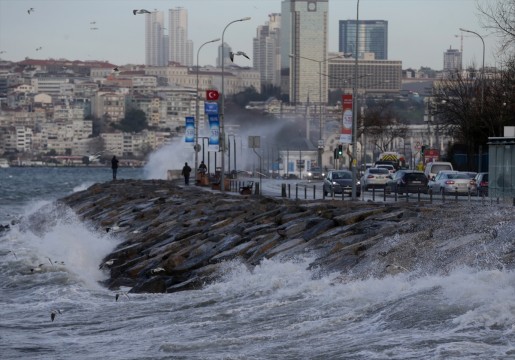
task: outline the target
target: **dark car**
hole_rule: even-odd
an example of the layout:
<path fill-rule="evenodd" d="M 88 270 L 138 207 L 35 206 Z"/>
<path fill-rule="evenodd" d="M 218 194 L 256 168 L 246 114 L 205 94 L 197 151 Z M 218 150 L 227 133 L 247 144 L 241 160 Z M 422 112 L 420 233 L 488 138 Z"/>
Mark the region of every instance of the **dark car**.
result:
<path fill-rule="evenodd" d="M 360 182 L 356 179 L 353 180 L 353 175 L 351 171 L 345 170 L 330 170 L 324 180 L 323 187 L 323 191 L 324 197 L 332 193 L 339 194 L 343 194 L 347 193 L 352 197 L 352 186 L 354 181 L 356 185 L 356 196 L 360 197 L 361 189 Z"/>
<path fill-rule="evenodd" d="M 480 196 L 488 196 L 488 173 L 486 172 L 481 172 L 476 175 L 475 180 L 477 191 L 477 195 Z"/>
<path fill-rule="evenodd" d="M 323 180 L 324 178 L 325 173 L 322 170 L 322 169 L 316 167 L 312 167 L 308 172 L 307 175 L 307 179 L 310 180 Z"/>
<path fill-rule="evenodd" d="M 407 193 L 427 193 L 428 187 L 428 180 L 426 176 L 423 171 L 409 170 L 400 170 L 393 174 L 393 178 L 386 183 L 385 190 L 386 193 L 396 192 L 400 194 Z"/>

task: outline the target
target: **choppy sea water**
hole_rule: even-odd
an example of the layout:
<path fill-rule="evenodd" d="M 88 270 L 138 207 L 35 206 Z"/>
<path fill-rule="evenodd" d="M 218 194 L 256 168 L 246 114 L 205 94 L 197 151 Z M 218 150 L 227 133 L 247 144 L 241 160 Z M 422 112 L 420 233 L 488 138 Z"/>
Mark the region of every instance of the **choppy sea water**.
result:
<path fill-rule="evenodd" d="M 487 266 L 474 268 L 458 266 L 444 275 L 402 273 L 395 276 L 343 282 L 337 280 L 340 274 L 321 274 L 308 270 L 309 258 L 284 261 L 267 260 L 252 270 L 237 262 L 226 263 L 225 277 L 201 290 L 167 294 L 121 294 L 116 302 L 114 293 L 97 284 L 107 276 L 98 267 L 101 260 L 119 241 L 108 234 L 93 232 L 69 211 L 51 228 L 35 235 L 24 223 L 26 215 L 55 199 L 98 182 L 110 181 L 110 170 L 105 168 L 0 168 L 0 224 L 21 221 L 0 237 L 0 359 L 253 359 L 515 359 L 515 274 L 512 270 Z M 144 178 L 142 169 L 120 169 L 118 178 Z M 499 230 L 499 236 L 512 236 L 515 232 L 512 228 Z M 56 311 L 55 320 L 51 320 L 51 311 Z"/>

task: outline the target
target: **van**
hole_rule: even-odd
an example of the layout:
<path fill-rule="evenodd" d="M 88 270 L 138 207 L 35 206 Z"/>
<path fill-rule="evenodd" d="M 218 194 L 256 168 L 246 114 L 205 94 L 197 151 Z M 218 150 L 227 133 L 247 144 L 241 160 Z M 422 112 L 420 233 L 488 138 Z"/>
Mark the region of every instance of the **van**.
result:
<path fill-rule="evenodd" d="M 452 164 L 449 162 L 429 162 L 431 163 L 427 163 L 424 172 L 429 181 L 430 180 L 439 172 L 442 171 L 452 171 L 454 170 Z"/>

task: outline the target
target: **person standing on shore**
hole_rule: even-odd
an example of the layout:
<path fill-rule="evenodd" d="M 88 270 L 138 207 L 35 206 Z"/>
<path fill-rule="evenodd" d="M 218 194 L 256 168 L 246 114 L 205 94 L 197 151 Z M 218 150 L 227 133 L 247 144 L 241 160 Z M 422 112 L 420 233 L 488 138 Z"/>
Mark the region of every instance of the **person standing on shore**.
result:
<path fill-rule="evenodd" d="M 189 185 L 189 179 L 191 171 L 191 167 L 189 166 L 187 162 L 186 162 L 182 170 L 181 176 L 182 174 L 184 177 L 185 185 Z"/>
<path fill-rule="evenodd" d="M 118 162 L 119 162 L 115 155 L 114 157 L 113 155 L 111 162 L 111 166 L 112 170 L 113 180 L 116 180 L 118 166 Z"/>

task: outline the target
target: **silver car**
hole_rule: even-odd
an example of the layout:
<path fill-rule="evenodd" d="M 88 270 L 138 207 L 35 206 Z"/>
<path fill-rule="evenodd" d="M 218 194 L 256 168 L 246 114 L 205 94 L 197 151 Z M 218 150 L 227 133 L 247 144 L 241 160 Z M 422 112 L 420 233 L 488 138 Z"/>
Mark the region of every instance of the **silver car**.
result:
<path fill-rule="evenodd" d="M 437 175 L 430 180 L 428 184 L 428 189 L 434 194 L 438 193 L 443 194 L 456 194 L 462 195 L 469 194 L 473 188 L 475 184 L 473 179 L 472 179 L 466 174 L 455 171 L 440 171 Z"/>

